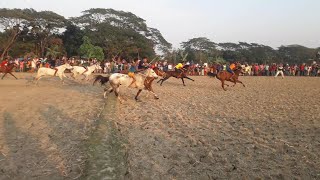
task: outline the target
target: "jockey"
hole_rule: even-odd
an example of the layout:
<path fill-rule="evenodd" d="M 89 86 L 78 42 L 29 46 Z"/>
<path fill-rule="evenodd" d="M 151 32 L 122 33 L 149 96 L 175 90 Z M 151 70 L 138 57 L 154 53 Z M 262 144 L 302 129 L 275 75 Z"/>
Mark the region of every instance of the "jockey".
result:
<path fill-rule="evenodd" d="M 184 66 L 181 62 L 179 63 L 174 67 L 175 71 L 176 72 L 180 73 L 180 77 L 182 75 L 183 71 L 181 70 L 185 67 Z"/>
<path fill-rule="evenodd" d="M 81 64 L 81 68 L 82 67 L 86 70 L 80 75 L 82 75 L 88 71 L 88 70 L 87 66 L 83 65 L 86 63 L 82 63 L 84 64 Z"/>
<path fill-rule="evenodd" d="M 8 64 L 8 59 L 6 57 L 1 63 L 1 65 L 0 66 L 6 69 Z"/>
<path fill-rule="evenodd" d="M 182 73 L 182 70 L 184 66 L 181 62 L 177 64 L 174 68 L 176 72 L 178 72 Z"/>
<path fill-rule="evenodd" d="M 59 63 L 55 63 L 55 67 L 54 68 L 55 72 L 53 76 L 56 76 L 56 74 L 58 70 L 58 68 L 56 67 L 58 64 Z M 58 57 L 57 60 L 54 62 L 58 62 L 60 61 L 56 61 L 60 59 Z"/>
<path fill-rule="evenodd" d="M 143 70 L 148 69 L 149 65 L 147 61 L 148 61 L 147 57 L 144 57 L 142 61 L 138 62 L 137 67 L 138 65 L 138 71 L 142 71 Z"/>
<path fill-rule="evenodd" d="M 133 80 L 129 86 L 130 87 L 134 86 L 133 85 L 136 81 L 135 76 L 135 72 L 137 72 L 138 68 L 137 69 L 138 65 L 138 59 L 135 59 L 133 63 L 131 65 L 129 69 L 128 76 L 132 78 Z"/>

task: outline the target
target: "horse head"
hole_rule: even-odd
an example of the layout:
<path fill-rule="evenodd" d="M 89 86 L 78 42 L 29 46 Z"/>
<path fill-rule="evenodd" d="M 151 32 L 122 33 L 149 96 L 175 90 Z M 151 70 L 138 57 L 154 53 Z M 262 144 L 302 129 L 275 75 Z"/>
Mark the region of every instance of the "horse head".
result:
<path fill-rule="evenodd" d="M 146 71 L 146 76 L 148 77 L 152 77 L 156 79 L 158 78 L 158 76 L 154 70 L 150 68 L 149 67 Z"/>
<path fill-rule="evenodd" d="M 74 68 L 68 63 L 67 63 L 63 65 L 66 67 L 64 68 L 71 70 Z"/>

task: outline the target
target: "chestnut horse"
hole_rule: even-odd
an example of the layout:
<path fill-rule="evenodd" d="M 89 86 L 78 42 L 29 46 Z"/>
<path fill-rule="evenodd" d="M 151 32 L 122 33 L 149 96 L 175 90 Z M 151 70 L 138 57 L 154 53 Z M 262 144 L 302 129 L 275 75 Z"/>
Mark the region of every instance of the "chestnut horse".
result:
<path fill-rule="evenodd" d="M 242 84 L 244 88 L 246 86 L 239 80 L 238 79 L 238 78 L 240 74 L 240 73 L 244 73 L 242 72 L 242 68 L 238 66 L 234 71 L 234 75 L 232 77 L 232 74 L 226 71 L 222 71 L 218 72 L 215 76 L 216 76 L 216 78 L 220 80 L 222 84 L 221 85 L 223 89 L 223 90 L 227 91 L 226 90 L 224 87 L 224 85 L 230 86 L 226 84 L 225 85 L 225 81 L 233 82 L 235 84 L 231 87 L 234 87 L 235 86 L 237 82 Z M 215 67 L 211 67 L 213 68 L 213 72 L 217 72 L 216 71 Z"/>
<path fill-rule="evenodd" d="M 155 71 L 157 75 L 162 77 L 162 79 L 161 79 L 156 83 L 159 83 L 161 81 L 160 85 L 162 86 L 162 83 L 171 77 L 180 78 L 181 78 L 182 81 L 184 86 L 186 86 L 184 82 L 184 78 L 194 81 L 194 80 L 188 77 L 187 78 L 186 72 L 187 74 L 187 69 L 183 68 L 182 71 L 183 72 L 169 71 L 161 71 L 159 68 L 155 67 L 154 70 Z"/>
<path fill-rule="evenodd" d="M 1 79 L 2 79 L 7 75 L 5 74 L 9 74 L 11 75 L 16 79 L 18 78 L 12 74 L 12 72 L 13 68 L 18 67 L 18 64 L 16 60 L 15 62 L 11 63 L 7 63 L 9 64 L 5 67 L 0 67 L 0 72 L 4 73 L 4 74 Z"/>

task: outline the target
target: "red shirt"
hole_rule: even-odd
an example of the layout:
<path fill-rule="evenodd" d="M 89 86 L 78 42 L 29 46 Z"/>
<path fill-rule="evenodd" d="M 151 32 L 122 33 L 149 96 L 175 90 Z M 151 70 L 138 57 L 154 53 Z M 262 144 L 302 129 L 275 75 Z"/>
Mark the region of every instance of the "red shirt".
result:
<path fill-rule="evenodd" d="M 3 67 L 9 63 L 7 62 L 9 61 L 5 60 L 1 62 L 1 67 Z"/>

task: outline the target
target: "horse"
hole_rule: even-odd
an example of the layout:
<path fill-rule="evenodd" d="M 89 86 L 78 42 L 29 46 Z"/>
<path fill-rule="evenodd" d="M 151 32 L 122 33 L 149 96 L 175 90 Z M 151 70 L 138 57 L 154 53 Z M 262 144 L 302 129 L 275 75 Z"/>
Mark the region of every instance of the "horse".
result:
<path fill-rule="evenodd" d="M 158 78 L 158 76 L 154 71 L 154 70 L 150 68 L 148 69 L 147 69 L 143 72 L 135 74 L 135 76 L 136 82 L 134 83 L 135 87 L 133 87 L 138 89 L 137 95 L 136 93 L 135 100 L 138 101 L 138 97 L 142 90 L 147 90 L 151 93 L 153 94 L 155 99 L 159 99 L 159 98 L 154 92 L 151 85 L 154 79 Z M 106 96 L 107 92 L 111 93 L 114 91 L 115 94 L 120 102 L 122 104 L 122 100 L 119 94 L 119 90 L 120 85 L 122 86 L 129 87 L 133 80 L 132 78 L 125 74 L 117 73 L 115 73 L 110 75 L 108 79 L 111 86 L 111 88 L 107 89 L 106 87 L 104 90 L 104 98 L 106 98 Z"/>
<path fill-rule="evenodd" d="M 216 78 L 220 80 L 221 81 L 223 90 L 227 91 L 226 90 L 224 87 L 225 83 L 224 81 L 229 81 L 234 83 L 235 84 L 231 87 L 234 87 L 235 86 L 237 82 L 242 84 L 244 88 L 245 86 L 242 82 L 238 80 L 238 78 L 241 72 L 242 73 L 243 73 L 242 68 L 238 66 L 234 71 L 234 75 L 232 76 L 233 75 L 229 72 L 225 71 L 221 71 L 216 74 Z M 229 86 L 228 84 L 227 86 Z"/>
<path fill-rule="evenodd" d="M 162 86 L 162 83 L 171 77 L 180 78 L 181 78 L 182 81 L 184 86 L 186 86 L 184 82 L 184 78 L 194 81 L 194 80 L 186 76 L 187 71 L 184 67 L 182 70 L 182 72 L 172 71 L 161 71 L 159 68 L 155 67 L 154 70 L 155 71 L 157 75 L 162 77 L 162 79 L 161 79 L 156 83 L 159 83 L 161 81 L 160 85 Z"/>
<path fill-rule="evenodd" d="M 45 76 L 54 76 L 55 72 L 55 70 L 50 68 L 42 67 L 40 68 L 39 68 L 36 76 L 33 80 L 37 82 L 38 85 L 38 80 Z M 67 78 L 65 74 L 64 73 L 65 70 L 68 69 L 72 70 L 73 68 L 70 64 L 66 63 L 66 64 L 61 65 L 55 68 L 59 69 L 58 70 L 55 76 L 59 76 L 59 77 L 61 80 L 64 85 L 64 82 L 63 77 Z"/>
<path fill-rule="evenodd" d="M 4 73 L 4 74 L 1 79 L 2 79 L 7 75 L 5 74 L 9 74 L 12 75 L 15 79 L 19 79 L 17 77 L 12 74 L 13 67 L 14 68 L 18 68 L 19 62 L 18 64 L 18 60 L 16 60 L 12 63 L 7 63 L 9 64 L 5 67 L 0 67 L 0 72 Z"/>
<path fill-rule="evenodd" d="M 235 83 L 231 86 L 234 87 L 237 83 L 237 82 L 242 84 L 244 88 L 245 87 L 246 87 L 242 82 L 238 80 L 240 73 L 243 73 L 242 68 L 241 66 L 237 66 L 235 70 L 233 71 L 234 73 L 233 77 L 232 74 L 227 71 L 222 71 L 218 72 L 216 77 L 221 81 L 221 83 L 222 89 L 226 91 L 226 89 L 224 87 L 224 81 L 229 81 Z M 227 86 L 229 86 L 228 84 Z"/>
<path fill-rule="evenodd" d="M 83 74 L 85 77 L 85 78 L 81 80 L 89 80 L 88 77 L 89 76 L 96 70 L 102 69 L 100 65 L 98 63 L 87 67 L 88 71 Z M 75 79 L 78 74 L 82 74 L 86 69 L 84 67 L 80 66 L 73 66 L 72 74 L 71 77 Z"/>

